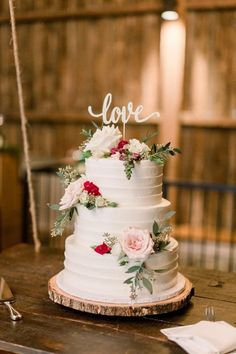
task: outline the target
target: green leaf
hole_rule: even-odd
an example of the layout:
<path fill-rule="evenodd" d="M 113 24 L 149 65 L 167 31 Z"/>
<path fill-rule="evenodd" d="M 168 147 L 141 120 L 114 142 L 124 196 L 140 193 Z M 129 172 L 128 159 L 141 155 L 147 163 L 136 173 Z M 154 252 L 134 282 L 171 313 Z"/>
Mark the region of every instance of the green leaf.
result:
<path fill-rule="evenodd" d="M 140 267 L 138 264 L 137 266 L 133 266 L 129 268 L 126 272 L 127 273 L 131 273 L 136 272 L 141 269 L 140 268 Z"/>
<path fill-rule="evenodd" d="M 150 133 L 148 131 L 146 135 L 141 141 L 145 143 L 149 140 L 156 136 L 157 136 L 158 132 Z"/>
<path fill-rule="evenodd" d="M 148 280 L 150 279 L 144 278 L 142 279 L 144 287 L 150 292 L 151 295 L 153 292 L 153 288 L 152 283 Z"/>
<path fill-rule="evenodd" d="M 96 122 L 92 121 L 93 126 L 97 129 L 101 129 L 100 128 Z"/>
<path fill-rule="evenodd" d="M 124 284 L 131 284 L 132 283 L 134 278 L 132 277 L 129 278 L 124 281 Z"/>
<path fill-rule="evenodd" d="M 157 152 L 157 145 L 155 144 L 153 144 L 151 148 L 151 153 L 154 154 Z"/>
<path fill-rule="evenodd" d="M 162 221 L 164 222 L 168 220 L 176 214 L 176 212 L 174 211 L 169 211 L 163 216 Z"/>
<path fill-rule="evenodd" d="M 177 148 L 174 148 L 173 151 L 177 153 L 181 154 L 181 149 Z"/>
<path fill-rule="evenodd" d="M 131 178 L 134 167 L 135 167 L 134 162 L 133 160 L 129 159 L 124 162 L 125 172 L 126 176 L 128 180 Z"/>
<path fill-rule="evenodd" d="M 118 264 L 121 266 L 123 266 L 127 264 L 128 263 L 130 262 L 127 260 L 123 260 Z"/>
<path fill-rule="evenodd" d="M 65 211 L 64 211 L 60 214 L 58 216 L 55 221 L 54 226 L 52 230 L 51 234 L 54 238 L 56 236 L 60 236 L 62 235 L 64 230 L 66 226 L 70 220 L 69 218 L 70 212 L 71 210 L 69 209 Z"/>
<path fill-rule="evenodd" d="M 156 237 L 159 233 L 159 227 L 157 222 L 155 221 L 154 220 L 153 227 L 153 233 Z"/>
<path fill-rule="evenodd" d="M 109 202 L 108 205 L 110 207 L 117 207 L 118 205 L 118 203 L 114 202 Z"/>
<path fill-rule="evenodd" d="M 74 212 L 76 208 L 74 207 L 73 207 L 70 209 L 69 216 L 70 221 L 73 217 Z"/>
<path fill-rule="evenodd" d="M 59 204 L 50 204 L 52 205 L 48 204 L 49 208 L 53 210 L 59 210 L 60 206 Z"/>
<path fill-rule="evenodd" d="M 93 135 L 93 133 L 91 129 L 89 129 L 83 128 L 81 131 L 81 135 L 83 135 L 87 138 L 91 138 Z"/>
<path fill-rule="evenodd" d="M 92 210 L 96 208 L 96 206 L 94 204 L 88 203 L 89 204 L 85 205 L 86 208 L 90 210 Z"/>
<path fill-rule="evenodd" d="M 81 157 L 79 161 L 81 162 L 85 162 L 86 159 L 92 156 L 92 154 L 90 150 L 86 151 L 83 151 Z"/>
<path fill-rule="evenodd" d="M 118 256 L 118 261 L 122 260 L 125 256 L 125 259 L 127 257 L 125 253 L 122 251 L 121 250 L 119 257 Z"/>

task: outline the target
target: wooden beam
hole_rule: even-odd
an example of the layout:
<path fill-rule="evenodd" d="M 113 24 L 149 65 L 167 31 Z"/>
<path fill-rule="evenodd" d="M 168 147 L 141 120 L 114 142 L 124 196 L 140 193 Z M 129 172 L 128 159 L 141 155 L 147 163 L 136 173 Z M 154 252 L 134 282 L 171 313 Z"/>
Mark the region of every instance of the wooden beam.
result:
<path fill-rule="evenodd" d="M 153 13 L 161 13 L 162 5 L 161 1 L 154 1 L 149 3 L 132 4 L 123 6 L 115 6 L 107 5 L 94 8 L 81 8 L 76 10 L 70 11 L 59 10 L 55 11 L 31 11 L 16 15 L 16 23 L 46 22 L 53 21 L 64 21 L 72 19 L 87 19 L 89 18 L 96 19 L 104 17 L 115 17 L 132 16 L 143 15 Z M 198 11 L 236 8 L 236 0 L 186 0 L 185 5 L 185 10 Z M 0 16 L 0 24 L 9 24 L 9 16 Z"/>
<path fill-rule="evenodd" d="M 235 120 L 231 118 L 220 118 L 216 119 L 198 118 L 194 118 L 190 117 L 192 118 L 182 118 L 180 121 L 181 126 L 184 127 L 209 128 L 228 129 L 236 129 L 236 120 Z"/>
<path fill-rule="evenodd" d="M 185 0 L 186 2 L 186 9 L 192 11 L 198 11 L 211 10 L 224 9 L 228 9 L 232 8 L 236 9 L 236 0 Z"/>
<path fill-rule="evenodd" d="M 65 21 L 75 19 L 97 19 L 105 17 L 114 17 L 135 16 L 149 14 L 151 13 L 158 14 L 162 11 L 162 2 L 157 0 L 149 3 L 130 4 L 121 6 L 119 5 L 108 5 L 91 8 L 81 8 L 71 11 L 70 10 L 64 11 L 65 10 L 48 11 L 42 10 L 30 11 L 16 15 L 16 23 L 21 24 L 34 22 Z M 185 10 L 198 11 L 236 8 L 236 0 L 184 0 L 184 6 Z M 9 16 L 0 16 L 0 25 L 2 24 L 9 25 Z"/>
<path fill-rule="evenodd" d="M 71 19 L 94 19 L 104 17 L 111 17 L 132 16 L 143 15 L 153 13 L 160 13 L 161 9 L 161 2 L 157 1 L 150 3 L 143 3 L 130 5 L 120 6 L 117 5 L 115 6 L 108 5 L 91 8 L 81 8 L 76 10 L 70 11 L 59 10 L 55 11 L 45 11 L 46 9 L 42 11 L 31 11 L 16 15 L 16 22 L 20 24 L 21 23 L 41 22 L 56 21 L 65 21 Z M 9 16 L 0 16 L 0 24 L 9 24 Z"/>

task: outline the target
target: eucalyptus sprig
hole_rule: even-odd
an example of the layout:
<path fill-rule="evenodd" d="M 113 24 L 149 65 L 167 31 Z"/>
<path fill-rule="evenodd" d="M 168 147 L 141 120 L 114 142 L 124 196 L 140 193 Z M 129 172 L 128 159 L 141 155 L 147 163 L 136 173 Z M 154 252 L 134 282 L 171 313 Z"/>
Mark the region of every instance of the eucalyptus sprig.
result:
<path fill-rule="evenodd" d="M 153 292 L 153 288 L 152 283 L 150 280 L 150 273 L 145 267 L 144 262 L 140 262 L 135 265 L 131 266 L 126 272 L 127 273 L 133 273 L 133 276 L 130 277 L 123 282 L 126 284 L 130 284 L 130 299 L 135 300 L 137 296 L 137 290 L 141 290 L 144 287 L 148 290 L 151 295 Z"/>
<path fill-rule="evenodd" d="M 149 160 L 154 162 L 160 165 L 164 165 L 167 161 L 169 157 L 170 156 L 174 156 L 179 153 L 181 153 L 180 149 L 171 147 L 171 143 L 169 141 L 167 144 L 163 145 L 158 145 L 154 144 L 152 145 L 150 154 L 148 158 L 149 158 Z"/>
<path fill-rule="evenodd" d="M 149 130 L 144 138 L 143 137 L 141 141 L 145 143 L 154 137 L 157 136 L 158 132 L 156 132 L 150 133 Z"/>
<path fill-rule="evenodd" d="M 170 242 L 170 235 L 172 231 L 172 228 L 167 222 L 171 217 L 175 215 L 175 211 L 168 211 L 162 218 L 162 219 L 158 221 L 154 221 L 153 226 L 152 239 L 154 243 L 154 251 L 156 252 L 164 251 Z"/>
<path fill-rule="evenodd" d="M 117 237 L 115 236 L 113 236 L 109 233 L 104 233 L 103 235 L 104 239 L 104 243 L 108 244 L 106 245 L 109 246 L 111 249 L 117 242 Z"/>
<path fill-rule="evenodd" d="M 74 168 L 70 166 L 66 166 L 65 168 L 59 168 L 59 169 L 56 174 L 60 179 L 62 183 L 66 186 L 67 186 L 72 182 L 73 182 L 79 178 L 80 174 L 77 168 Z"/>
<path fill-rule="evenodd" d="M 135 166 L 134 160 L 128 156 L 127 157 L 124 162 L 125 172 L 127 178 L 129 181 L 132 175 L 133 170 Z"/>
<path fill-rule="evenodd" d="M 64 230 L 68 224 L 72 219 L 75 212 L 77 212 L 76 206 L 71 208 L 63 211 L 57 217 L 51 232 L 51 236 L 54 237 L 58 236 L 62 236 Z M 55 210 L 56 209 L 55 205 L 51 206 L 50 207 Z"/>

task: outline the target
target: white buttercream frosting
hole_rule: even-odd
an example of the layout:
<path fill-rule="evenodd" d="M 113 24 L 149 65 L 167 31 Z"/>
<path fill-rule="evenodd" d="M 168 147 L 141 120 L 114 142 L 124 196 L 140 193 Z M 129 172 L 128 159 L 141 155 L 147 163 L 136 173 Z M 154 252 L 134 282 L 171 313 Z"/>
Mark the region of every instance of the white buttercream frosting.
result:
<path fill-rule="evenodd" d="M 131 179 L 129 181 L 127 178 L 124 171 L 124 162 L 120 160 L 109 158 L 96 159 L 94 158 L 88 158 L 85 165 L 87 178 L 99 186 L 101 193 L 109 200 L 115 201 L 121 206 L 149 206 L 161 203 L 162 199 L 162 185 L 163 167 L 148 160 L 143 160 L 135 163 L 135 167 L 132 173 Z"/>
<path fill-rule="evenodd" d="M 96 301 L 119 303 L 130 303 L 130 285 L 123 282 L 127 279 L 127 270 L 130 265 L 120 266 L 114 253 L 101 255 L 95 252 L 92 247 L 104 242 L 104 232 L 112 235 L 121 234 L 123 230 L 129 227 L 141 228 L 151 232 L 154 220 L 158 221 L 170 208 L 170 202 L 162 198 L 162 167 L 152 162 L 144 160 L 136 164 L 131 179 L 127 180 L 124 171 L 123 161 L 109 158 L 98 159 L 90 158 L 86 161 L 86 177 L 98 185 L 103 196 L 111 201 L 117 202 L 119 206 L 115 208 L 100 208 L 89 210 L 80 205 L 77 206 L 78 214 L 75 219 L 75 225 L 74 234 L 66 240 L 65 261 L 65 268 L 57 277 L 58 286 L 66 292 L 76 296 Z M 163 270 L 159 273 L 155 273 L 153 283 L 153 295 L 144 288 L 139 291 L 136 302 L 141 303 L 163 300 L 176 295 L 184 288 L 185 283 L 184 278 L 178 272 L 178 242 L 172 238 L 167 250 L 151 255 L 145 262 L 147 268 L 154 270 Z"/>

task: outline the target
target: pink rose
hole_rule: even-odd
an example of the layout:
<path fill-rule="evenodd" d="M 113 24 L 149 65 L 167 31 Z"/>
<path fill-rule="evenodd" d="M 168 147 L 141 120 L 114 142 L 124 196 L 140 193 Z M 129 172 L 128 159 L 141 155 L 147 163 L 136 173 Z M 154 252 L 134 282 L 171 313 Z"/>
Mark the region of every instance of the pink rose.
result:
<path fill-rule="evenodd" d="M 129 228 L 123 231 L 121 239 L 121 244 L 123 251 L 127 254 L 128 258 L 136 261 L 140 261 L 144 260 L 153 252 L 153 248 L 154 244 L 152 239 L 148 230 L 131 227 L 129 227 Z"/>

